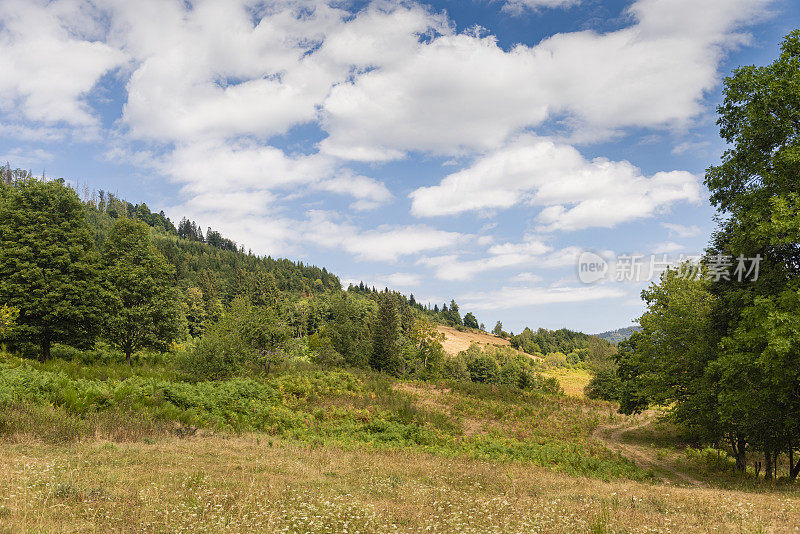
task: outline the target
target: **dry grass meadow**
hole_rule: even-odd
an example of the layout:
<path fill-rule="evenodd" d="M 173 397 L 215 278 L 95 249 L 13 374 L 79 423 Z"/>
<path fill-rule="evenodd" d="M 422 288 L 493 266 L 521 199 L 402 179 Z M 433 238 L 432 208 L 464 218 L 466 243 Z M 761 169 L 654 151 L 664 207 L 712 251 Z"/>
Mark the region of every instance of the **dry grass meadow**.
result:
<path fill-rule="evenodd" d="M 477 384 L 443 386 L 421 382 L 385 382 L 383 377 L 332 372 L 279 376 L 272 379 L 276 406 L 299 419 L 280 436 L 270 425 L 260 432 L 191 427 L 142 413 L 108 410 L 77 415 L 60 405 L 7 404 L 0 416 L 0 533 L 33 532 L 518 532 L 522 533 L 723 532 L 800 532 L 800 493 L 790 484 L 731 478 L 730 469 L 708 462 L 716 457 L 681 449 L 670 430 L 640 419 L 617 416 L 610 404 L 581 397 L 586 378 L 580 369 L 551 369 L 569 395 L 528 394 Z M 61 364 L 58 384 L 74 385 L 66 372 L 85 376 L 89 371 L 118 376 L 113 365 L 94 371 Z M 46 366 L 41 365 L 5 377 L 47 378 Z M 86 381 L 95 388 L 105 383 Z M 81 406 L 81 396 L 71 406 Z"/>
<path fill-rule="evenodd" d="M 131 443 L 89 442 L 57 447 L 31 443 L 5 444 L 0 450 L 0 532 L 549 532 L 793 532 L 800 523 L 800 508 L 795 494 L 779 491 L 760 493 L 619 481 L 605 482 L 519 464 L 502 464 L 462 458 L 450 458 L 410 451 L 362 451 L 270 440 L 254 435 L 233 437 L 217 436 L 164 439 Z"/>

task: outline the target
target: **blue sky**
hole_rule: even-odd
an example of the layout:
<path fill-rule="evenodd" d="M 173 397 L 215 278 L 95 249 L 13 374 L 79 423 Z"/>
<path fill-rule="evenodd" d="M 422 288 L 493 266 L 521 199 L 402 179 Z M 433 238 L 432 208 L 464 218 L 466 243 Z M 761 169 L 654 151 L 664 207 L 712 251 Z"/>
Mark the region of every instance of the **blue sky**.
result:
<path fill-rule="evenodd" d="M 723 77 L 739 64 L 768 64 L 778 53 L 781 37 L 800 25 L 800 6 L 789 0 L 645 0 L 605 2 L 597 0 L 491 0 L 418 2 L 105 0 L 0 1 L 0 160 L 116 194 L 165 212 L 176 221 L 185 215 L 259 252 L 322 265 L 348 280 L 395 288 L 432 304 L 455 299 L 489 328 L 499 319 L 509 331 L 524 327 L 565 327 L 591 332 L 627 326 L 643 309 L 637 295 L 648 281 L 616 282 L 613 275 L 615 255 L 665 253 L 672 259 L 701 252 L 714 225 L 702 179 L 704 169 L 718 161 L 724 147 L 717 135 L 714 113 Z M 578 257 L 588 249 L 610 260 L 609 277 L 597 284 L 582 284 L 577 277 Z"/>

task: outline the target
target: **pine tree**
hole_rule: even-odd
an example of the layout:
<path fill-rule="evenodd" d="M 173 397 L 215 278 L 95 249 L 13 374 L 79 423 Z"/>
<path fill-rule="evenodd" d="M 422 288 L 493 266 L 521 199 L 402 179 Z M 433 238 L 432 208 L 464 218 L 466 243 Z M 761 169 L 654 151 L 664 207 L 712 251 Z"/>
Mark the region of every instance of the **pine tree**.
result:
<path fill-rule="evenodd" d="M 50 344 L 58 342 L 84 347 L 90 346 L 96 337 L 101 319 L 101 293 L 97 269 L 98 263 L 91 230 L 86 220 L 83 205 L 75 192 L 58 181 L 44 182 L 27 177 L 11 186 L 0 186 L 0 301 L 19 310 L 13 341 L 36 343 L 40 348 L 40 358 L 44 360 L 50 358 Z"/>
<path fill-rule="evenodd" d="M 380 295 L 374 334 L 372 352 L 369 363 L 373 369 L 391 374 L 395 374 L 398 370 L 400 357 L 399 351 L 400 323 L 400 316 L 398 312 L 397 300 L 393 294 L 385 293 Z"/>

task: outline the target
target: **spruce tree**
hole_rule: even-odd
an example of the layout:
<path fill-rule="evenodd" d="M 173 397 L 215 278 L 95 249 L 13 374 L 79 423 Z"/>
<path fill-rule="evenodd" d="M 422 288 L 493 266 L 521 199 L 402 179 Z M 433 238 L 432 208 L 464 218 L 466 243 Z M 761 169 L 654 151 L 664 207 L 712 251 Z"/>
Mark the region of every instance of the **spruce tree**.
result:
<path fill-rule="evenodd" d="M 29 177 L 9 186 L 0 186 L 0 301 L 19 310 L 13 337 L 13 342 L 34 343 L 40 347 L 39 357 L 43 360 L 49 359 L 51 344 L 57 342 L 83 347 L 90 347 L 96 337 L 101 319 L 101 294 L 97 268 L 98 264 L 90 227 L 86 221 L 84 207 L 75 192 L 60 181 L 44 182 Z"/>
<path fill-rule="evenodd" d="M 399 367 L 400 353 L 399 341 L 400 335 L 400 317 L 396 297 L 389 293 L 380 294 L 375 326 L 372 351 L 369 362 L 373 369 L 395 375 Z"/>

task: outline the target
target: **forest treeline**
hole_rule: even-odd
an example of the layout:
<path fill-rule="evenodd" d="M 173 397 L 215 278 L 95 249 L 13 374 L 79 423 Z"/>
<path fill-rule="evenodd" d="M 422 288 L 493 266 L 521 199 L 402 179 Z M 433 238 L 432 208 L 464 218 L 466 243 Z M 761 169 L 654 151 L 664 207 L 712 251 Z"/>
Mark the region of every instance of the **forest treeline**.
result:
<path fill-rule="evenodd" d="M 371 369 L 395 376 L 428 379 L 439 378 L 511 385 L 523 389 L 559 390 L 557 382 L 539 377 L 534 360 L 509 350 L 470 350 L 456 357 L 445 357 L 436 323 L 464 328 L 484 328 L 471 312 L 462 316 L 457 302 L 429 305 L 386 288 L 380 290 L 362 283 L 343 289 L 338 278 L 326 269 L 282 259 L 258 256 L 209 228 L 204 235 L 195 222 L 183 219 L 176 228 L 163 212 L 154 213 L 144 204 L 132 204 L 106 192 L 84 193 L 83 199 L 62 180 L 47 180 L 8 166 L 2 169 L 3 182 L 0 186 L 0 341 L 14 353 L 48 361 L 55 346 L 59 355 L 70 355 L 72 350 L 84 351 L 81 362 L 105 349 L 119 351 L 129 363 L 139 350 L 167 351 L 179 347 L 180 366 L 195 379 L 220 380 L 248 374 L 268 374 L 288 358 L 304 358 L 319 365 Z M 541 350 L 587 353 L 580 343 L 561 344 L 541 344 Z M 494 329 L 507 337 L 499 322 Z"/>
<path fill-rule="evenodd" d="M 736 69 L 724 82 L 724 100 L 718 108 L 720 135 L 729 144 L 720 164 L 707 168 L 705 179 L 718 224 L 696 276 L 684 276 L 690 269 L 670 269 L 641 294 L 648 309 L 638 320 L 640 329 L 618 345 L 617 369 L 599 374 L 592 384 L 595 395 L 619 400 L 622 412 L 633 413 L 651 406 L 667 407 L 670 419 L 687 430 L 698 443 L 728 448 L 738 470 L 744 471 L 751 460 L 755 476 L 776 477 L 780 466 L 791 480 L 800 474 L 800 304 L 800 31 L 794 31 L 784 39 L 780 56 L 771 64 L 763 67 L 745 66 Z M 723 261 L 734 265 L 738 258 L 759 258 L 758 269 L 748 277 L 734 276 L 718 268 Z"/>

